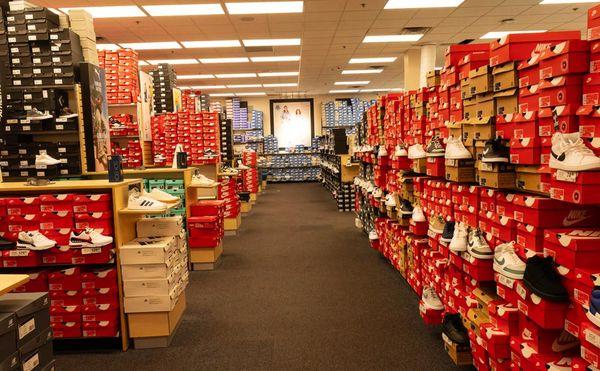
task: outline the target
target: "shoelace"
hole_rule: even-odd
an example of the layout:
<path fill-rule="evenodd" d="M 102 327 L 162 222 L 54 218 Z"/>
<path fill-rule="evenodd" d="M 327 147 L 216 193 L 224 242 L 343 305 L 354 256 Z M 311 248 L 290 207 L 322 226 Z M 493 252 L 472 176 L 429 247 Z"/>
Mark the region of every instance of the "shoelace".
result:
<path fill-rule="evenodd" d="M 585 145 L 582 139 L 580 138 L 575 142 L 569 141 L 569 142 L 566 147 L 564 152 L 568 154 L 577 154 L 583 156 L 581 157 L 591 156 L 595 156 L 592 150 L 591 150 L 586 146 Z"/>
<path fill-rule="evenodd" d="M 504 247 L 504 251 L 506 254 L 508 259 L 511 264 L 521 264 L 523 263 L 516 253 L 513 244 L 509 244 L 511 245 L 507 245 Z"/>

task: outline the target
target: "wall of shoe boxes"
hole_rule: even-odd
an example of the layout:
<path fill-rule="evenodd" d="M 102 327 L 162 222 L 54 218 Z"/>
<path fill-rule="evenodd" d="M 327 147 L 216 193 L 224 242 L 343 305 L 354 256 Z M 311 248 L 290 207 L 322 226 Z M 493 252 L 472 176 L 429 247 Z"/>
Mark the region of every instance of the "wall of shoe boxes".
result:
<path fill-rule="evenodd" d="M 246 192 L 253 193 L 258 193 L 260 181 L 261 181 L 259 172 L 257 168 L 258 159 L 258 155 L 256 151 L 252 150 L 244 150 L 242 153 L 241 163 L 247 168 L 241 170 L 242 186 L 242 190 Z"/>
<path fill-rule="evenodd" d="M 593 52 L 599 23 L 597 6 L 589 12 L 589 42 L 578 41 L 579 33 L 547 33 L 532 35 L 514 35 L 492 43 L 488 51 L 482 46 L 450 46 L 446 55 L 446 65 L 438 79 L 452 84 L 380 99 L 361 129 L 368 133 L 357 156 L 363 162 L 356 202 L 359 214 L 356 224 L 368 231 L 372 246 L 389 259 L 421 298 L 419 311 L 426 324 L 441 324 L 445 348 L 457 364 L 472 364 L 478 369 L 552 369 L 560 366 L 575 369 L 600 368 L 600 320 L 597 281 L 600 276 L 600 223 L 596 194 L 598 173 L 595 143 L 597 85 L 593 84 L 597 55 Z M 448 138 L 453 133 L 463 144 L 448 142 L 444 156 L 463 153 L 462 146 L 475 156 L 470 159 L 444 159 L 442 141 L 420 149 L 416 144 L 435 137 Z M 393 192 L 400 201 L 395 211 L 385 203 L 385 192 Z M 489 61 L 476 59 L 468 56 L 487 52 Z M 392 154 L 379 156 L 384 143 Z M 494 138 L 499 134 L 511 139 L 507 143 Z M 493 156 L 493 161 L 485 161 L 487 148 Z"/>
<path fill-rule="evenodd" d="M 345 161 L 342 156 L 322 151 L 320 155 L 320 162 L 321 180 L 325 188 L 331 193 L 337 204 L 338 210 L 348 212 L 354 210 L 355 191 L 355 187 L 353 183 L 347 180 L 352 177 L 344 174 L 348 171 Z"/>
<path fill-rule="evenodd" d="M 263 154 L 265 158 L 265 162 L 261 164 L 260 168 L 266 173 L 267 180 L 273 182 L 288 182 L 317 181 L 320 175 L 320 171 L 319 167 L 320 159 L 318 155 L 318 142 L 313 139 L 310 148 L 305 148 L 305 146 L 298 145 L 294 148 L 287 148 L 284 152 L 280 152 L 277 138 L 274 135 L 264 136 L 263 150 Z"/>

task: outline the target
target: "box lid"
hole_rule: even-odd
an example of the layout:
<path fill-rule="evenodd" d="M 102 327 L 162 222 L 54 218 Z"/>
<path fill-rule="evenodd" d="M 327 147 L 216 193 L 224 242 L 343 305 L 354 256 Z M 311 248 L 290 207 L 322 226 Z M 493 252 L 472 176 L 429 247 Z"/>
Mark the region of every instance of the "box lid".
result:
<path fill-rule="evenodd" d="M 511 89 L 495 93 L 494 96 L 494 98 L 508 97 L 513 96 L 518 96 L 517 90 L 518 89 L 515 88 Z"/>
<path fill-rule="evenodd" d="M 475 51 L 464 56 L 461 59 L 458 63 L 459 66 L 463 66 L 467 64 L 472 62 L 483 61 L 487 61 L 489 58 L 489 50 L 484 50 L 486 51 Z"/>
<path fill-rule="evenodd" d="M 537 112 L 535 111 L 527 111 L 527 112 L 515 114 L 515 122 L 527 122 L 536 121 L 538 116 Z"/>
<path fill-rule="evenodd" d="M 584 105 L 579 107 L 576 113 L 579 116 L 581 116 L 600 117 L 600 107 L 596 107 L 592 105 Z"/>
<path fill-rule="evenodd" d="M 496 123 L 500 124 L 504 124 L 511 123 L 516 121 L 516 114 L 512 113 L 508 113 L 510 114 L 497 115 L 496 118 Z"/>
<path fill-rule="evenodd" d="M 540 60 L 540 53 L 533 51 L 531 57 L 528 59 L 520 62 L 517 67 L 518 70 L 524 70 L 538 65 Z"/>
<path fill-rule="evenodd" d="M 15 313 L 18 318 L 24 317 L 44 309 L 49 308 L 49 301 L 47 293 L 8 293 L 0 296 L 0 312 L 5 313 L 9 312 Z"/>
<path fill-rule="evenodd" d="M 13 313 L 0 313 L 0 335 L 2 335 L 11 331 L 14 331 L 17 323 L 15 314 Z"/>
<path fill-rule="evenodd" d="M 511 61 L 512 62 L 508 62 L 501 65 L 494 66 L 492 69 L 492 74 L 495 75 L 515 70 L 516 68 L 516 63 Z"/>
<path fill-rule="evenodd" d="M 445 55 L 449 55 L 451 53 L 463 53 L 481 51 L 485 51 L 489 50 L 489 46 L 490 47 L 488 43 L 479 43 L 475 44 L 456 44 L 448 46 L 446 50 Z"/>
<path fill-rule="evenodd" d="M 539 92 L 539 84 L 534 84 L 536 85 L 533 85 L 519 89 L 519 96 L 522 97 L 526 97 L 534 95 L 537 95 Z"/>
<path fill-rule="evenodd" d="M 576 228 L 577 229 L 569 228 L 561 228 L 559 229 L 546 229 L 544 233 L 544 239 L 551 243 L 564 247 L 570 250 L 595 250 L 600 244 L 600 229 Z"/>
<path fill-rule="evenodd" d="M 492 41 L 490 44 L 491 51 L 512 43 L 537 43 L 538 46 L 542 45 L 546 42 L 570 40 L 579 40 L 581 36 L 579 31 L 559 31 L 557 32 L 542 32 L 538 33 L 514 34 L 509 34 L 499 39 Z"/>
<path fill-rule="evenodd" d="M 560 76 L 547 80 L 540 80 L 539 85 L 540 90 L 552 88 L 562 86 L 581 85 L 582 79 L 581 75 L 563 75 L 565 76 Z"/>
<path fill-rule="evenodd" d="M 539 118 L 545 118 L 557 116 L 559 117 L 575 115 L 576 113 L 576 107 L 573 105 L 564 105 L 560 106 L 540 108 L 539 112 Z"/>
<path fill-rule="evenodd" d="M 544 60 L 552 58 L 563 54 L 581 52 L 588 52 L 589 48 L 589 43 L 584 40 L 568 40 L 557 44 L 553 46 L 548 46 L 542 50 L 540 56 L 540 60 Z"/>
<path fill-rule="evenodd" d="M 469 78 L 472 79 L 481 76 L 486 75 L 490 73 L 491 67 L 487 65 L 484 65 L 470 71 L 469 74 Z"/>

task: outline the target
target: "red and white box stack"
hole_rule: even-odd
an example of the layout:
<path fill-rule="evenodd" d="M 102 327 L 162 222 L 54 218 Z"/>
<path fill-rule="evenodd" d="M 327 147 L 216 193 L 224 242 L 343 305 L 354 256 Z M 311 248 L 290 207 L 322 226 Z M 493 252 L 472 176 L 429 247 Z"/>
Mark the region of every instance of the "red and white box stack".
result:
<path fill-rule="evenodd" d="M 130 104 L 137 103 L 140 91 L 139 84 L 139 68 L 138 70 L 139 57 L 137 52 L 131 49 L 121 49 L 114 51 L 98 51 L 100 65 L 105 71 L 107 95 L 108 104 Z"/>

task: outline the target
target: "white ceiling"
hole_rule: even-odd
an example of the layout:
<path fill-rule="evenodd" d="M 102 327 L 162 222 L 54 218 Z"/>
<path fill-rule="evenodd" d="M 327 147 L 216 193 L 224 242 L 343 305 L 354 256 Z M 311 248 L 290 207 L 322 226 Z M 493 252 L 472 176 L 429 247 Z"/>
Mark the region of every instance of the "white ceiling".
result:
<path fill-rule="evenodd" d="M 151 50 L 139 52 L 142 59 L 197 58 L 278 55 L 301 55 L 301 62 L 176 65 L 175 69 L 179 75 L 195 74 L 286 71 L 300 71 L 299 77 L 278 77 L 226 80 L 222 79 L 179 81 L 179 86 L 299 82 L 299 87 L 266 88 L 257 90 L 271 92 L 288 92 L 297 91 L 318 94 L 341 88 L 333 84 L 337 81 L 371 80 L 364 88 L 395 88 L 403 86 L 403 53 L 409 48 L 428 43 L 440 45 L 437 65 L 442 65 L 445 45 L 468 39 L 476 39 L 490 31 L 504 31 L 546 29 L 551 30 L 585 30 L 587 9 L 595 4 L 539 5 L 540 0 L 465 0 L 458 8 L 383 10 L 386 0 L 304 0 L 304 13 L 257 15 L 228 15 L 95 19 L 96 35 L 104 38 L 99 43 L 124 43 L 141 42 L 284 38 L 302 38 L 302 45 L 274 47 L 273 52 L 247 53 L 243 47 L 204 49 Z M 67 7 L 114 5 L 141 5 L 226 2 L 214 0 L 37 0 L 38 5 L 56 8 Z M 405 27 L 431 27 L 430 31 L 417 43 L 362 43 L 364 36 L 397 34 Z M 365 75 L 340 75 L 343 69 L 363 69 L 369 66 L 360 64 L 348 65 L 349 58 L 393 56 L 399 57 L 394 63 L 385 64 L 384 73 Z M 513 23 L 504 24 L 500 21 L 513 17 Z M 226 89 L 211 92 L 220 93 L 231 91 Z M 146 71 L 152 67 L 142 67 Z"/>

